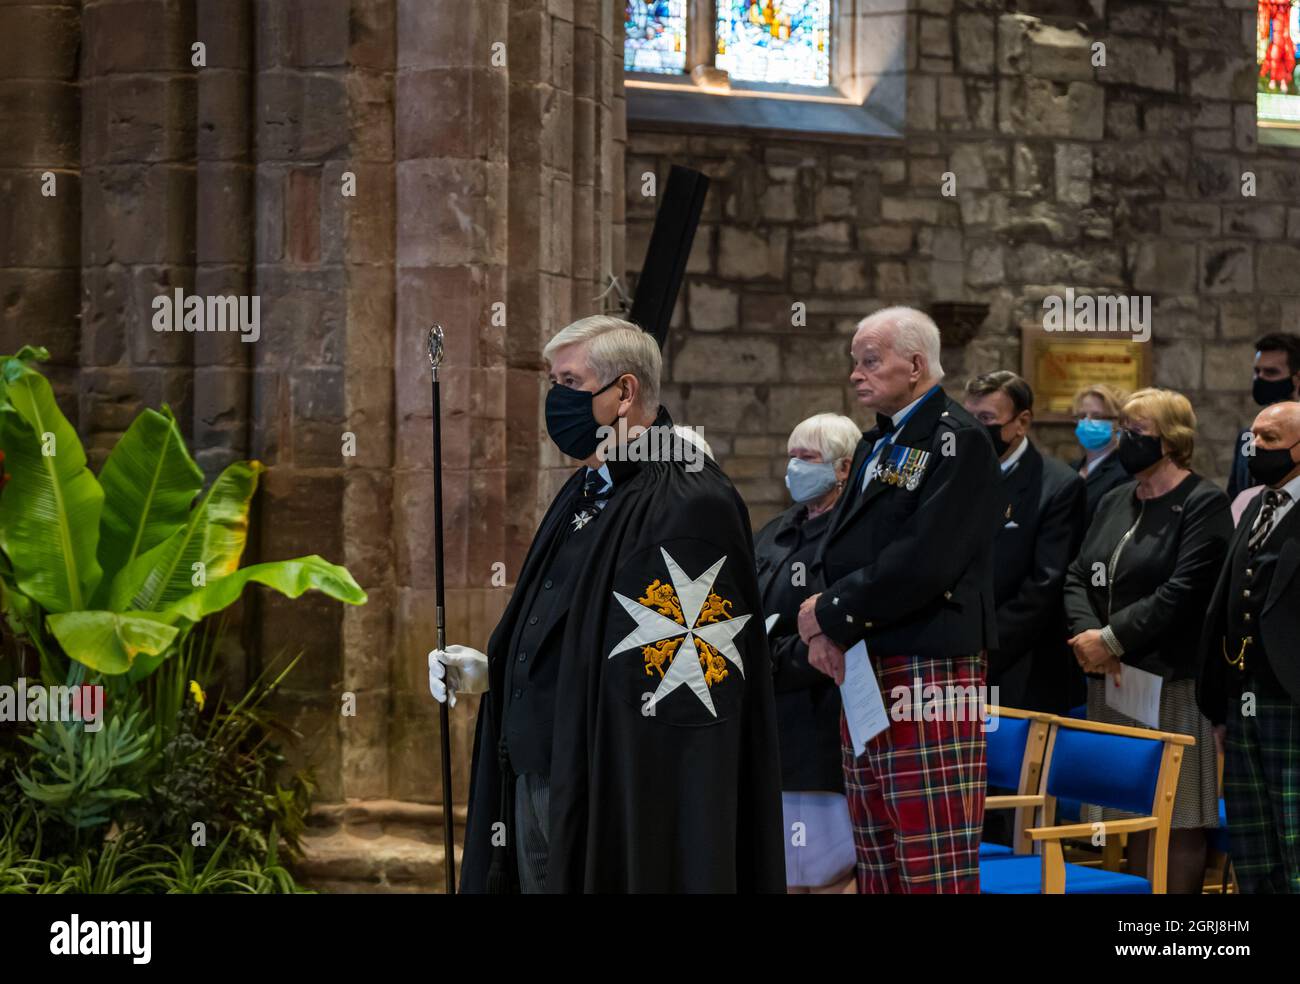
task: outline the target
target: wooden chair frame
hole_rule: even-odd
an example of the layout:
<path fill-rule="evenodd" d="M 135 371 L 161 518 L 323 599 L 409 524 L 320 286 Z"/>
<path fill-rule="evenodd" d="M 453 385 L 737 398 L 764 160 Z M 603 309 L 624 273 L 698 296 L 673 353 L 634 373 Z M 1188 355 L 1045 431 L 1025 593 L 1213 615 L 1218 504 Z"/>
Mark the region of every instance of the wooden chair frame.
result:
<path fill-rule="evenodd" d="M 1065 887 L 1065 864 L 1062 851 L 1062 840 L 1091 837 L 1094 832 L 1094 823 L 1053 826 L 1056 798 L 1045 792 L 1045 783 L 1050 771 L 1057 735 L 1062 728 L 1161 741 L 1163 746 L 1150 815 L 1102 822 L 1107 836 L 1154 830 L 1156 836 L 1149 838 L 1147 865 L 1153 894 L 1165 894 L 1167 890 L 1167 867 L 1170 826 L 1177 783 L 1185 748 L 1195 745 L 1195 737 L 1188 735 L 1054 716 L 1041 773 L 1044 786 L 1040 796 L 1028 798 L 1041 801 L 1042 826 L 1027 829 L 1025 833 L 1035 844 L 1042 843 L 1042 894 L 1063 894 Z"/>
<path fill-rule="evenodd" d="M 1047 713 L 988 705 L 989 715 L 1031 721 L 1016 794 L 992 796 L 986 796 L 985 809 L 1011 809 L 1015 811 L 1013 818 L 1013 852 L 1017 855 L 1028 855 L 1034 852 L 1033 840 L 1028 836 L 1032 816 L 1043 804 L 1043 796 L 1039 793 L 1048 738 L 1055 716 Z"/>

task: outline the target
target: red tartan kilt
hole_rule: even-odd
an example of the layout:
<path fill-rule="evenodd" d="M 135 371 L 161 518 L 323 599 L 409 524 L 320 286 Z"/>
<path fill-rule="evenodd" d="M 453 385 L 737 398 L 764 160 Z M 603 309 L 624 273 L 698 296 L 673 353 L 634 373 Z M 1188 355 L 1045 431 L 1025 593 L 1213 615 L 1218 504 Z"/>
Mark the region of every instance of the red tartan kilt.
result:
<path fill-rule="evenodd" d="M 846 785 L 858 856 L 859 892 L 970 893 L 979 891 L 978 848 L 982 833 L 986 779 L 985 736 L 982 714 L 986 667 L 982 654 L 942 658 L 905 656 L 882 657 L 875 666 L 891 727 L 870 741 L 862 757 L 852 756 L 847 727 L 842 716 L 841 729 Z M 940 687 L 940 692 L 924 690 L 927 685 Z"/>

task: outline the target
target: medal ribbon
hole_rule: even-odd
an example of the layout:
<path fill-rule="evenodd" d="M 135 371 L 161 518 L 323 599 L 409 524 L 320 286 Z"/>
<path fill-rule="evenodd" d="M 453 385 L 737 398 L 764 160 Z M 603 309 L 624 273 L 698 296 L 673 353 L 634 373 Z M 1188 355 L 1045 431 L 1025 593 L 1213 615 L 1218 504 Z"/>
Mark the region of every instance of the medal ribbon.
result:
<path fill-rule="evenodd" d="M 885 436 L 860 467 L 858 475 L 854 482 L 860 485 L 860 491 L 865 491 L 866 483 L 864 477 L 873 463 L 882 455 L 886 448 L 892 448 L 908 419 L 941 387 L 937 383 L 897 422 L 892 434 Z"/>

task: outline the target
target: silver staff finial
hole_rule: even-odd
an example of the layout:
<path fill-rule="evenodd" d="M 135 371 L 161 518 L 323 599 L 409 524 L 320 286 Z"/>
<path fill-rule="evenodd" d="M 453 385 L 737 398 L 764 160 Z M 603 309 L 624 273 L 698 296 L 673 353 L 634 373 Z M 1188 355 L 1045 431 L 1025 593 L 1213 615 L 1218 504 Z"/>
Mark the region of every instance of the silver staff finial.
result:
<path fill-rule="evenodd" d="M 432 367 L 436 371 L 442 360 L 444 351 L 443 338 L 443 330 L 441 325 L 435 323 L 430 327 L 427 342 L 427 354 Z"/>

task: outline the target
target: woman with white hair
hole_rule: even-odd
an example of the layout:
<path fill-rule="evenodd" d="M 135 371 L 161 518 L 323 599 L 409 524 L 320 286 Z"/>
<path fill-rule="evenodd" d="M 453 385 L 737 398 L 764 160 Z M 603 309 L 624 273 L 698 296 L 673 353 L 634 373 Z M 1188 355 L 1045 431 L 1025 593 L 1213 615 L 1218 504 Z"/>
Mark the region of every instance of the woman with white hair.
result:
<path fill-rule="evenodd" d="M 822 412 L 799 423 L 789 436 L 786 484 L 795 504 L 766 525 L 757 535 L 754 547 L 765 615 L 776 619 L 768 634 L 773 656 L 785 821 L 787 886 L 790 892 L 852 892 L 855 857 L 841 762 L 839 693 L 833 679 L 808 665 L 808 647 L 799 637 L 796 623 L 800 604 L 810 593 L 808 572 L 844 485 L 861 431 L 851 418 Z"/>

